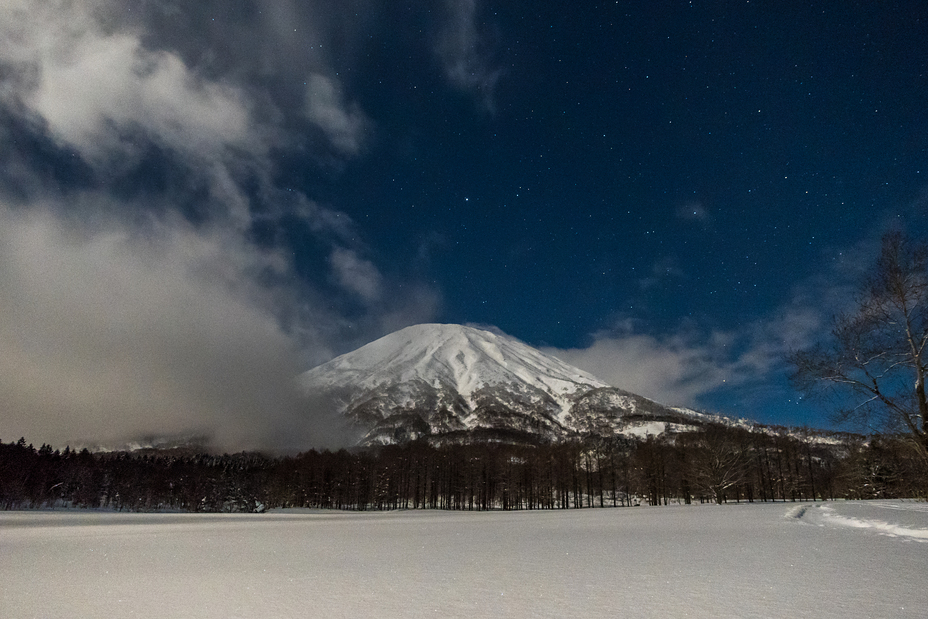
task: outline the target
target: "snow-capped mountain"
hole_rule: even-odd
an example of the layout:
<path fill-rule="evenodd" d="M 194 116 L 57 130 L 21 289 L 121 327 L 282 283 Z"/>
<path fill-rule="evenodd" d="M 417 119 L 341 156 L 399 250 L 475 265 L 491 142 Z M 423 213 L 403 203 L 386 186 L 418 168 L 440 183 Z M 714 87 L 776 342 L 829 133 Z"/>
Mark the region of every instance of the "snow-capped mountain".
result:
<path fill-rule="evenodd" d="M 342 413 L 358 431 L 360 444 L 386 444 L 426 437 L 433 441 L 457 440 L 558 441 L 572 436 L 659 433 L 676 425 L 699 425 L 703 423 L 683 409 L 673 409 L 610 386 L 585 372 L 502 334 L 458 325 L 426 324 L 402 329 L 304 373 L 299 381 L 306 394 Z"/>

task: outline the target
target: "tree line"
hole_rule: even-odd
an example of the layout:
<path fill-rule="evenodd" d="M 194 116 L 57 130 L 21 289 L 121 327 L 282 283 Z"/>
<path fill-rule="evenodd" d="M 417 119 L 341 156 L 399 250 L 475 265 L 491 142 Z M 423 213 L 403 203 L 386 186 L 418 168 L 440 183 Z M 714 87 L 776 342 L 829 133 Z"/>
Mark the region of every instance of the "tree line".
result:
<path fill-rule="evenodd" d="M 427 509 L 472 510 L 565 509 L 702 502 L 753 502 L 920 497 L 928 499 L 928 468 L 918 452 L 900 437 L 839 434 L 766 428 L 756 429 L 709 425 L 696 432 L 680 432 L 638 439 L 622 437 L 594 437 L 557 444 L 485 443 L 432 445 L 424 441 L 359 450 L 309 451 L 293 456 L 273 457 L 255 453 L 217 455 L 171 451 L 98 453 L 27 445 L 25 439 L 0 445 L 0 509 L 34 509 L 58 506 L 138 511 L 255 512 L 277 507 L 355 510 Z"/>

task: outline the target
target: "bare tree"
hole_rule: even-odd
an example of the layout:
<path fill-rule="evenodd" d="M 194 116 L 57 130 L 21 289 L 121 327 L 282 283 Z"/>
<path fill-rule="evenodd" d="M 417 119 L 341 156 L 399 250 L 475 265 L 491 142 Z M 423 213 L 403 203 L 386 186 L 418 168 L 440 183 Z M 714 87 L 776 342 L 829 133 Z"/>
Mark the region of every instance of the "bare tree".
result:
<path fill-rule="evenodd" d="M 696 486 L 709 495 L 719 504 L 726 502 L 729 489 L 743 483 L 748 476 L 750 460 L 742 437 L 724 427 L 709 426 L 700 431 L 696 436 L 695 446 L 691 455 L 691 468 Z"/>
<path fill-rule="evenodd" d="M 925 375 L 928 366 L 928 245 L 912 241 L 899 231 L 883 236 L 881 253 L 870 275 L 864 283 L 853 311 L 836 317 L 829 344 L 793 353 L 788 357 L 795 369 L 791 377 L 793 384 L 806 393 L 829 392 L 844 400 L 835 415 L 835 420 L 863 422 L 873 429 L 907 435 L 924 460 L 928 461 L 928 401 L 926 397 Z"/>

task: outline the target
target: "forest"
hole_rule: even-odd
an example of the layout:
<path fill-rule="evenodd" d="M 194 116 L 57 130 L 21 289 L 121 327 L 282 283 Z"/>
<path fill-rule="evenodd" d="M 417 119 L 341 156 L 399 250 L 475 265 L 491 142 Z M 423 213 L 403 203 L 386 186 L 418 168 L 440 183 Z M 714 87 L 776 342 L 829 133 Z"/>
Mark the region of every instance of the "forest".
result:
<path fill-rule="evenodd" d="M 271 456 L 248 452 L 218 455 L 181 449 L 94 453 L 87 451 L 27 445 L 25 439 L 0 445 L 0 508 L 7 510 L 64 507 L 142 511 L 257 512 L 284 507 L 360 510 L 427 509 L 472 510 L 569 509 L 702 502 L 751 502 L 928 497 L 928 466 L 903 437 L 787 431 L 783 428 L 761 430 L 709 425 L 697 432 L 674 433 L 643 439 L 593 437 L 556 444 L 525 444 L 498 442 L 432 445 L 424 441 L 354 450 L 308 451 L 291 456 Z"/>

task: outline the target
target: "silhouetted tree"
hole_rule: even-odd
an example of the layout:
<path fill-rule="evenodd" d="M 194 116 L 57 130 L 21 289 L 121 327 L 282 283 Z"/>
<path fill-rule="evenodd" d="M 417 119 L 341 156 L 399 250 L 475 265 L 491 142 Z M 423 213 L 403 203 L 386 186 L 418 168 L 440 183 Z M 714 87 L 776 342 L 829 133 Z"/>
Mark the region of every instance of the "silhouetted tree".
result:
<path fill-rule="evenodd" d="M 910 240 L 899 231 L 883 236 L 881 253 L 869 276 L 862 285 L 854 311 L 836 317 L 828 344 L 793 353 L 788 357 L 795 369 L 791 379 L 797 387 L 806 392 L 827 391 L 851 396 L 851 405 L 839 407 L 835 417 L 841 421 L 857 421 L 890 433 L 902 432 L 908 435 L 914 447 L 928 463 L 928 402 L 925 383 L 928 362 L 928 246 Z"/>
<path fill-rule="evenodd" d="M 749 467 L 749 456 L 742 441 L 731 431 L 723 427 L 709 426 L 698 433 L 691 454 L 691 463 L 695 484 L 703 491 L 709 494 L 715 502 L 720 504 L 726 501 L 729 490 L 741 483 L 747 478 Z"/>

